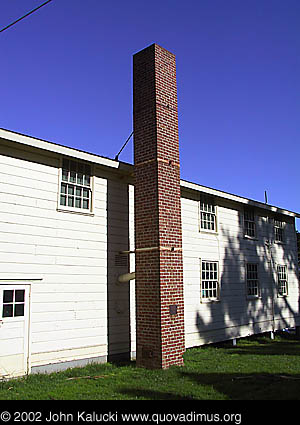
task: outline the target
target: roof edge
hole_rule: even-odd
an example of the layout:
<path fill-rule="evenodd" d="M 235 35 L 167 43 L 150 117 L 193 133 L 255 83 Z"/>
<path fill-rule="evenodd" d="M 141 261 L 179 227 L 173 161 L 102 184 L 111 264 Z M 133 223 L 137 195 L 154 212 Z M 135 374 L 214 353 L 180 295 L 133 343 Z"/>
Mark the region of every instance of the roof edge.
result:
<path fill-rule="evenodd" d="M 181 180 L 181 187 L 184 188 L 189 189 L 200 192 L 205 193 L 212 196 L 216 196 L 224 199 L 251 206 L 256 207 L 277 213 L 288 215 L 296 218 L 300 218 L 300 213 L 294 212 L 278 207 L 258 201 L 243 197 L 219 190 L 211 188 L 194 183 L 185 180 Z"/>
<path fill-rule="evenodd" d="M 80 150 L 73 148 L 68 147 L 52 142 L 41 139 L 36 138 L 26 135 L 8 130 L 0 128 L 0 138 L 22 144 L 28 146 L 68 156 L 77 158 L 91 162 L 101 165 L 107 166 L 113 168 L 119 168 L 119 161 L 118 161 Z"/>
<path fill-rule="evenodd" d="M 33 137 L 9 130 L 0 128 L 0 138 L 32 147 L 67 156 L 91 162 L 99 165 L 115 169 L 126 168 L 133 168 L 133 165 L 125 162 L 119 161 L 73 148 Z M 260 208 L 277 213 L 288 215 L 293 217 L 300 218 L 300 213 L 293 212 L 288 210 L 243 197 L 219 190 L 208 187 L 181 179 L 180 182 L 182 188 L 204 193 L 239 203 Z"/>

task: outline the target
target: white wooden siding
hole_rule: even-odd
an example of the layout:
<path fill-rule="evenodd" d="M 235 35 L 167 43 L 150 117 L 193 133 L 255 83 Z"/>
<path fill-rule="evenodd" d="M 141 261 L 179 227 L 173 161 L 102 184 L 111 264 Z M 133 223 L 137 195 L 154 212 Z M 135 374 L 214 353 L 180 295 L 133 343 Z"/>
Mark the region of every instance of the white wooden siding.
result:
<path fill-rule="evenodd" d="M 119 284 L 118 279 L 120 274 L 135 270 L 134 253 L 128 256 L 128 265 L 117 266 L 114 259 L 122 251 L 134 251 L 134 187 L 116 175 L 108 173 L 99 166 L 94 166 L 94 194 L 92 215 L 58 211 L 58 200 L 60 156 L 56 154 L 40 154 L 28 148 L 16 149 L 0 142 L 0 281 L 17 277 L 21 281 L 31 280 L 30 338 L 29 351 L 31 366 L 39 366 L 59 362 L 114 355 L 136 351 L 135 316 L 135 281 Z M 200 231 L 198 194 L 184 193 L 182 200 L 182 213 L 186 346 L 189 347 L 269 330 L 295 325 L 295 317 L 299 326 L 296 236 L 292 217 L 286 216 L 285 243 L 272 243 L 272 256 L 265 242 L 273 238 L 273 225 L 268 219 L 268 212 L 258 209 L 256 222 L 258 233 L 256 240 L 246 239 L 243 235 L 243 205 L 223 199 L 217 199 L 217 233 Z M 200 260 L 219 261 L 219 269 L 221 292 L 219 301 L 210 303 L 200 302 Z M 246 262 L 259 262 L 260 299 L 249 300 L 246 295 Z M 276 264 L 287 265 L 288 275 L 288 297 L 278 297 L 276 290 L 277 281 Z M 271 310 L 274 301 L 274 316 Z"/>
<path fill-rule="evenodd" d="M 99 175 L 94 176 L 94 188 L 95 197 L 94 216 L 57 212 L 58 181 L 60 157 L 46 156 L 10 148 L 0 145 L 0 277 L 18 274 L 22 280 L 37 275 L 42 277 L 41 281 L 31 283 L 30 354 L 31 366 L 39 366 L 45 364 L 107 355 L 107 180 Z"/>
<path fill-rule="evenodd" d="M 285 327 L 295 326 L 296 322 L 300 324 L 299 320 L 297 263 L 296 237 L 291 217 L 285 217 L 287 224 L 285 228 L 286 244 L 272 243 L 272 257 L 266 245 L 266 241 L 274 239 L 272 222 L 267 219 L 268 213 L 262 210 L 256 209 L 256 217 L 257 237 L 253 240 L 245 238 L 243 234 L 243 206 L 226 200 L 216 200 L 217 210 L 217 233 L 202 232 L 199 227 L 199 208 L 198 204 L 199 194 L 195 196 L 186 194 L 182 199 L 182 214 L 185 304 L 185 330 L 187 347 L 234 338 Z M 201 302 L 200 295 L 200 260 L 219 261 L 220 295 L 220 300 L 215 302 Z M 257 299 L 247 299 L 246 284 L 246 262 L 255 262 L 259 264 L 259 281 L 261 293 L 261 297 Z M 288 268 L 288 297 L 277 297 L 277 287 L 276 264 L 286 264 Z M 274 302 L 274 317 L 272 311 L 272 298 Z"/>

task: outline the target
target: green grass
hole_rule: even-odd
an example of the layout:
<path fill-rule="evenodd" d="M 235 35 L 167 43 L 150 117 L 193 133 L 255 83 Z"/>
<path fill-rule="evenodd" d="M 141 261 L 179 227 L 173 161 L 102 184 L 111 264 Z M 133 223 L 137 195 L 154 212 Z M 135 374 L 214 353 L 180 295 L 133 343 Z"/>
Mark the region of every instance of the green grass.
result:
<path fill-rule="evenodd" d="M 172 367 L 167 370 L 149 370 L 137 368 L 134 362 L 118 365 L 110 364 L 92 365 L 82 368 L 75 368 L 62 372 L 49 375 L 30 375 L 26 377 L 0 383 L 0 400 L 7 400 L 89 400 L 117 400 L 121 399 L 160 400 L 243 400 L 251 399 L 272 400 L 300 400 L 300 341 L 288 336 L 277 336 L 273 341 L 266 337 L 258 337 L 239 340 L 235 348 L 229 343 L 190 349 L 185 354 L 185 367 Z"/>

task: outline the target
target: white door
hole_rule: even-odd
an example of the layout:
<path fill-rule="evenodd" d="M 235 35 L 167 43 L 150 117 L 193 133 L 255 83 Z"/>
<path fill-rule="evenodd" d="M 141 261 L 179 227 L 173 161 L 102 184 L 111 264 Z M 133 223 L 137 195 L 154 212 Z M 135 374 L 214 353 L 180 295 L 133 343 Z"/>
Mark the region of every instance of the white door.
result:
<path fill-rule="evenodd" d="M 0 284 L 0 379 L 4 377 L 12 377 L 24 375 L 28 372 L 28 347 L 29 325 L 29 295 L 30 285 L 23 285 L 8 283 L 10 284 Z"/>

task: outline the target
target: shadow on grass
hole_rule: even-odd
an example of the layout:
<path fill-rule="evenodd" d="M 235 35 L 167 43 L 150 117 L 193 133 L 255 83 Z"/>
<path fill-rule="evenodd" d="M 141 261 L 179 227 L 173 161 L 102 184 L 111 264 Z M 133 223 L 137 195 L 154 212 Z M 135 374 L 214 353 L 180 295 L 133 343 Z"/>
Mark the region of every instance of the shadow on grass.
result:
<path fill-rule="evenodd" d="M 265 373 L 243 374 L 202 374 L 187 372 L 183 372 L 182 375 L 201 386 L 212 386 L 218 393 L 223 394 L 227 398 L 233 400 L 300 400 L 300 375 L 275 374 Z"/>
<path fill-rule="evenodd" d="M 225 367 L 228 367 L 231 358 L 230 368 L 234 370 L 248 364 L 247 371 L 236 372 L 228 371 L 220 371 L 220 373 L 203 369 L 203 362 L 208 361 L 214 355 L 213 351 L 203 349 L 198 352 L 191 349 L 190 354 L 186 353 L 185 368 L 176 368 L 176 376 L 171 377 L 177 381 L 177 387 L 170 391 L 159 388 L 142 388 L 143 384 L 131 387 L 127 386 L 120 389 L 121 393 L 130 397 L 154 400 L 197 400 L 218 399 L 241 400 L 300 400 L 300 375 L 297 368 L 290 368 L 293 364 L 293 359 L 286 356 L 300 356 L 300 342 L 292 335 L 286 335 L 278 340 L 272 341 L 264 336 L 248 339 L 240 342 L 240 346 L 233 347 L 227 342 L 215 344 L 220 350 L 217 355 L 223 358 Z M 275 360 L 276 374 L 270 367 L 271 358 Z M 253 357 L 257 355 L 266 356 L 264 360 L 261 356 L 257 363 Z M 248 354 L 250 363 L 246 360 Z M 278 360 L 273 357 L 278 355 Z M 195 370 L 195 366 L 198 370 L 199 363 L 199 371 Z"/>
<path fill-rule="evenodd" d="M 140 389 L 134 388 L 126 389 L 120 390 L 120 393 L 133 398 L 133 399 L 138 398 L 136 399 L 158 400 L 181 400 L 186 401 L 190 400 L 194 400 L 198 399 L 192 396 L 184 396 L 177 393 L 160 391 L 158 390 Z"/>
<path fill-rule="evenodd" d="M 151 389 L 153 390 L 138 388 L 129 388 L 118 390 L 122 394 L 134 398 L 152 400 L 181 400 L 185 401 L 192 400 L 224 399 L 231 400 L 300 400 L 300 375 L 272 374 L 266 373 L 244 374 L 237 374 L 207 373 L 202 374 L 180 371 L 178 378 L 178 382 L 180 387 L 180 379 L 184 378 L 191 381 L 191 386 L 190 395 L 186 395 L 180 394 L 180 388 L 178 392 L 171 392 Z"/>
<path fill-rule="evenodd" d="M 241 347 L 237 347 L 236 349 L 232 349 L 232 353 L 242 355 L 254 355 L 279 356 L 283 355 L 286 356 L 299 356 L 300 354 L 299 346 L 298 345 L 292 346 L 288 344 L 281 343 L 280 348 L 280 353 L 276 346 L 273 347 L 261 345 L 260 347 L 255 346 Z"/>
<path fill-rule="evenodd" d="M 268 355 L 275 356 L 273 355 L 281 356 L 279 355 L 290 356 L 300 356 L 300 342 L 298 338 L 292 334 L 284 333 L 278 335 L 274 341 L 264 335 L 257 336 L 257 335 L 244 339 L 241 344 L 239 344 L 234 348 L 231 341 L 226 341 L 222 343 L 212 344 L 211 347 L 222 348 L 229 352 L 233 354 L 246 355 Z"/>

